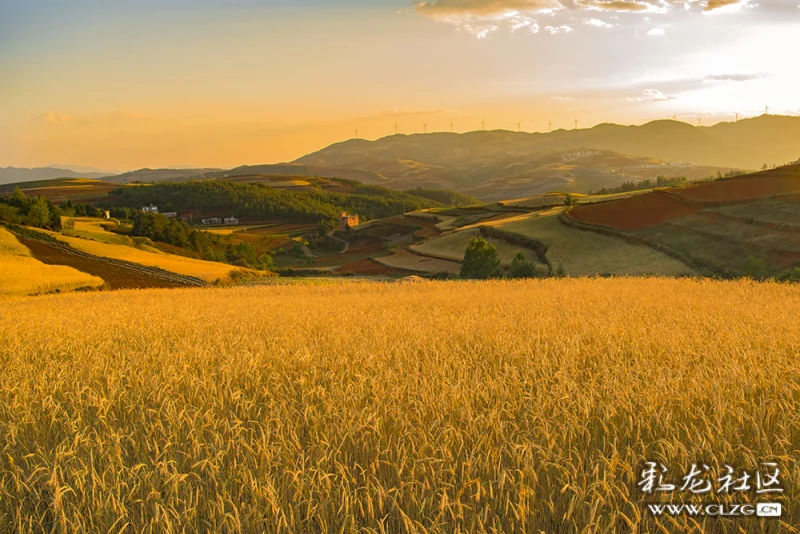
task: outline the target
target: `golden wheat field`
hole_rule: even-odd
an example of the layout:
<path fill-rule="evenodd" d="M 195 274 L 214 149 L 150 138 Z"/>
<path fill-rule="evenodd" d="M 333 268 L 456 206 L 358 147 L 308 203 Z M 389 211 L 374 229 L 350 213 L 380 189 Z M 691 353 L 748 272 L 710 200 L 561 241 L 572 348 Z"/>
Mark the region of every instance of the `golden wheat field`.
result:
<path fill-rule="evenodd" d="M 365 283 L 220 289 L 152 290 L 59 295 L 11 300 L 0 311 L 0 532 L 192 532 L 547 533 L 797 532 L 800 521 L 800 287 L 768 283 L 622 278 L 475 282 Z M 645 460 L 662 461 L 676 469 L 695 462 L 753 468 L 763 461 L 776 461 L 782 469 L 784 515 L 781 519 L 653 518 L 636 483 Z"/>
<path fill-rule="evenodd" d="M 33 258 L 29 250 L 16 239 L 13 234 L 0 227 L 0 296 L 23 295 L 51 292 L 57 290 L 62 291 L 72 290 L 82 287 L 98 287 L 104 285 L 104 280 L 67 266 L 47 265 Z"/>
<path fill-rule="evenodd" d="M 182 275 L 196 277 L 210 283 L 228 279 L 233 271 L 240 269 L 230 265 L 158 252 L 150 252 L 119 244 L 106 243 L 78 237 L 72 237 L 49 231 L 44 232 L 78 250 L 93 255 L 132 262 L 150 267 L 154 267 Z"/>

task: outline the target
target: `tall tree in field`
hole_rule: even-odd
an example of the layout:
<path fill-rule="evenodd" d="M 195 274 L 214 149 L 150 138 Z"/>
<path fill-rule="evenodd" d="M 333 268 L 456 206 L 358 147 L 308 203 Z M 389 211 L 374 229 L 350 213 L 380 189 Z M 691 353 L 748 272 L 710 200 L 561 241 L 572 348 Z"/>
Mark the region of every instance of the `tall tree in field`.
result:
<path fill-rule="evenodd" d="M 460 274 L 461 278 L 478 279 L 485 279 L 501 277 L 500 261 L 495 246 L 489 243 L 481 237 L 474 237 L 470 242 L 465 254 Z"/>

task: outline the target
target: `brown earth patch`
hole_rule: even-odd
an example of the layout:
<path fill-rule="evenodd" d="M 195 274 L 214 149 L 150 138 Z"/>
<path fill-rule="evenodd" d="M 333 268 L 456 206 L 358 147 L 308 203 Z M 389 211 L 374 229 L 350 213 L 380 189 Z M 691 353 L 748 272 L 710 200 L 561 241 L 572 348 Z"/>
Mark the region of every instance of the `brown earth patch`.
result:
<path fill-rule="evenodd" d="M 186 286 L 178 283 L 150 276 L 106 262 L 100 259 L 93 259 L 73 255 L 40 242 L 18 237 L 19 241 L 30 250 L 34 258 L 46 264 L 70 266 L 80 271 L 102 278 L 110 289 L 176 288 Z"/>
<path fill-rule="evenodd" d="M 583 223 L 607 226 L 621 230 L 634 230 L 646 227 L 656 226 L 666 221 L 693 214 L 702 209 L 701 205 L 693 206 L 671 197 L 665 193 L 653 192 L 604 203 L 587 204 L 574 207 L 568 214 L 573 218 Z"/>
<path fill-rule="evenodd" d="M 360 260 L 345 264 L 334 271 L 341 274 L 375 275 L 380 275 L 399 274 L 405 272 L 400 270 L 390 268 L 373 261 L 374 260 Z"/>
<path fill-rule="evenodd" d="M 352 241 L 347 253 L 344 254 L 344 256 L 351 254 L 373 254 L 381 251 L 383 247 L 382 240 L 378 238 L 358 237 Z"/>
<path fill-rule="evenodd" d="M 732 179 L 706 183 L 674 190 L 673 192 L 690 200 L 714 202 L 744 200 L 800 192 L 800 172 L 782 171 L 771 171 Z"/>

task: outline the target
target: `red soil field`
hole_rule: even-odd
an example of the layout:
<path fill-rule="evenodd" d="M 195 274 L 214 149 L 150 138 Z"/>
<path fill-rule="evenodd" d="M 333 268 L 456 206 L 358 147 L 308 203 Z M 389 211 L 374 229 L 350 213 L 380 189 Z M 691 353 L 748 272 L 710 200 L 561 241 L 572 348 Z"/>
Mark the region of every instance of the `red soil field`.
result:
<path fill-rule="evenodd" d="M 573 208 L 569 213 L 576 220 L 590 224 L 603 225 L 622 230 L 634 230 L 645 227 L 656 226 L 666 221 L 695 213 L 701 209 L 701 205 L 694 206 L 686 204 L 663 193 L 654 192 L 609 202 L 581 205 Z"/>
<path fill-rule="evenodd" d="M 372 254 L 381 251 L 383 247 L 381 239 L 377 238 L 363 238 L 359 237 L 359 238 L 354 239 L 347 253 L 344 254 L 345 257 L 350 254 Z"/>
<path fill-rule="evenodd" d="M 80 271 L 102 278 L 110 289 L 176 288 L 186 286 L 178 283 L 150 276 L 106 262 L 100 259 L 93 259 L 72 255 L 37 241 L 19 238 L 20 242 L 30 250 L 34 258 L 46 264 L 70 266 Z"/>
<path fill-rule="evenodd" d="M 371 260 L 361 260 L 345 264 L 338 268 L 336 272 L 341 274 L 350 273 L 360 275 L 378 275 L 401 274 L 405 272 L 395 269 L 389 268 Z"/>
<path fill-rule="evenodd" d="M 800 192 L 800 168 L 792 168 L 765 172 L 749 176 L 707 183 L 685 188 L 673 190 L 673 192 L 691 200 L 706 201 L 742 200 L 773 196 L 783 194 Z"/>

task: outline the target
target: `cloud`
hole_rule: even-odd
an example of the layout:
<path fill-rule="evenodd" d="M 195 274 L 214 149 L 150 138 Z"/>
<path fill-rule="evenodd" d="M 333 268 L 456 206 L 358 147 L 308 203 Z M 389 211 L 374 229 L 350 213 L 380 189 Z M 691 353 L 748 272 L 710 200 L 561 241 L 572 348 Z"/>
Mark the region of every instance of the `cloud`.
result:
<path fill-rule="evenodd" d="M 747 81 L 764 78 L 765 76 L 761 74 L 716 74 L 707 76 L 702 80 L 707 81 Z"/>
<path fill-rule="evenodd" d="M 553 35 L 560 33 L 570 33 L 574 31 L 572 27 L 565 25 L 560 26 L 547 26 L 543 29 L 549 33 Z"/>
<path fill-rule="evenodd" d="M 563 4 L 558 0 L 436 0 L 422 2 L 415 4 L 415 10 L 421 14 L 436 17 L 445 17 L 455 15 L 489 16 L 514 12 L 533 12 L 564 9 Z"/>
<path fill-rule="evenodd" d="M 748 3 L 748 0 L 708 0 L 705 7 L 705 11 L 712 11 L 716 9 L 737 5 L 743 5 Z"/>
<path fill-rule="evenodd" d="M 654 28 L 650 30 L 647 33 L 648 36 L 664 36 L 666 32 L 663 28 Z"/>
<path fill-rule="evenodd" d="M 542 24 L 547 33 L 552 34 L 571 31 L 572 27 L 566 24 L 579 20 L 574 15 L 583 12 L 627 13 L 631 16 L 625 22 L 632 24 L 645 19 L 642 15 L 664 15 L 669 14 L 690 16 L 694 13 L 723 13 L 739 11 L 743 7 L 757 7 L 759 12 L 774 12 L 779 4 L 784 10 L 786 0 L 773 0 L 775 5 L 753 4 L 754 0 L 428 0 L 415 2 L 414 11 L 421 15 L 453 26 L 460 31 L 465 31 L 479 38 L 485 38 L 490 34 L 502 29 L 513 31 L 525 28 L 537 34 Z M 588 25 L 606 28 L 614 26 L 596 17 L 584 22 Z M 663 35 L 661 28 L 649 35 Z M 542 22 L 543 17 L 547 19 L 548 25 Z"/>
<path fill-rule="evenodd" d="M 67 123 L 72 121 L 74 119 L 68 115 L 61 113 L 49 111 L 41 115 L 41 119 L 45 122 L 49 124 L 58 125 Z"/>
<path fill-rule="evenodd" d="M 587 21 L 586 19 L 585 24 L 590 25 L 601 28 L 611 28 L 614 26 L 613 25 L 601 20 L 594 18 L 588 20 Z"/>
<path fill-rule="evenodd" d="M 625 99 L 629 101 L 642 102 L 655 102 L 664 101 L 674 100 L 678 99 L 674 96 L 666 94 L 659 90 L 655 89 L 646 89 L 638 96 Z"/>

